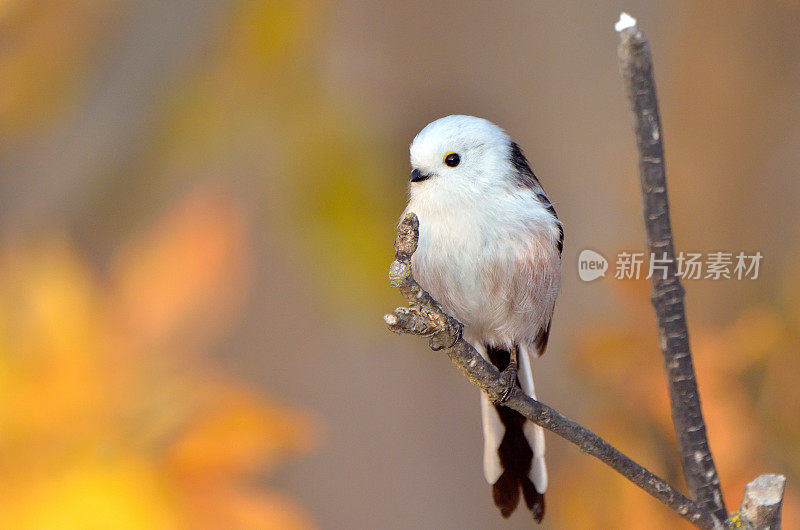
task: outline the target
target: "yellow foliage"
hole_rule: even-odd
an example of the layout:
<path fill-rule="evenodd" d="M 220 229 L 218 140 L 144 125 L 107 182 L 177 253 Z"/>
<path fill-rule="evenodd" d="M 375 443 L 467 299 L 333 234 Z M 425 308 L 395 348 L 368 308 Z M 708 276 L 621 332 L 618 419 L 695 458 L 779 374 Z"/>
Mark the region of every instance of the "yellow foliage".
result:
<path fill-rule="evenodd" d="M 0 511 L 0 524 L 3 528 L 76 530 L 95 529 L 164 529 L 181 528 L 179 514 L 172 507 L 175 501 L 162 480 L 158 467 L 134 454 L 125 454 L 113 459 L 107 459 L 100 455 L 94 458 L 77 460 L 64 469 L 53 470 L 51 475 L 24 480 L 22 490 L 11 497 L 14 502 L 5 504 Z"/>
<path fill-rule="evenodd" d="M 247 272 L 244 261 L 245 233 L 244 222 L 234 205 L 207 192 L 198 193 L 182 202 L 152 231 L 144 234 L 127 245 L 118 254 L 111 275 L 121 319 L 126 327 L 134 328 L 138 339 L 143 340 L 156 337 L 167 338 L 179 333 L 187 324 L 191 324 L 193 337 L 200 336 L 207 339 L 210 332 L 226 324 L 232 312 L 242 301 Z"/>
<path fill-rule="evenodd" d="M 770 306 L 758 305 L 746 309 L 727 327 L 715 328 L 692 325 L 690 331 L 694 361 L 709 437 L 729 511 L 734 511 L 741 499 L 745 484 L 764 472 L 787 472 L 787 464 L 796 476 L 800 476 L 800 456 L 796 444 L 800 431 L 799 401 L 795 389 L 800 373 L 793 356 L 786 352 L 800 350 L 800 341 L 793 330 L 792 312 L 783 313 Z M 670 408 L 652 309 L 648 302 L 645 282 L 619 282 L 619 293 L 629 306 L 630 320 L 600 323 L 581 339 L 573 361 L 580 374 L 599 391 L 600 398 L 594 405 L 596 414 L 592 429 L 654 472 L 685 491 L 670 414 Z M 648 521 L 647 528 L 691 527 L 635 488 L 611 476 L 604 466 L 582 458 L 567 475 L 571 478 L 568 484 L 554 484 L 553 496 L 564 497 L 571 510 L 552 514 L 562 523 L 581 527 L 620 528 L 618 514 L 625 513 L 631 521 Z M 789 487 L 786 494 L 784 516 L 788 522 L 800 506 L 800 496 Z M 590 493 L 604 490 L 601 503 Z"/>
<path fill-rule="evenodd" d="M 309 417 L 261 398 L 239 381 L 226 378 L 201 355 L 207 341 L 226 329 L 245 293 L 248 257 L 247 226 L 232 202 L 205 190 L 186 197 L 151 228 L 120 248 L 107 279 L 91 266 L 63 235 L 7 248 L 0 255 L 0 522 L 2 528 L 60 529 L 193 528 L 308 528 L 311 524 L 294 503 L 255 484 L 257 479 L 287 457 L 310 449 L 314 435 Z"/>

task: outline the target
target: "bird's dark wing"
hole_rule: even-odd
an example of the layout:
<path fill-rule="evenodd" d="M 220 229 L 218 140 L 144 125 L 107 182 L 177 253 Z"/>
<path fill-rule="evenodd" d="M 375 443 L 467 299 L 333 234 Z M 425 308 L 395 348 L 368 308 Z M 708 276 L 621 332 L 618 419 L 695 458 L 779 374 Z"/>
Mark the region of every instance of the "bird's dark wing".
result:
<path fill-rule="evenodd" d="M 562 223 L 559 220 L 554 207 L 548 198 L 541 184 L 530 167 L 529 163 L 518 144 L 512 141 L 511 144 L 511 162 L 515 170 L 515 174 L 519 185 L 531 189 L 535 194 L 537 198 L 545 207 L 552 216 L 559 230 L 559 238 L 557 242 L 557 246 L 560 254 L 562 252 L 564 235 Z"/>

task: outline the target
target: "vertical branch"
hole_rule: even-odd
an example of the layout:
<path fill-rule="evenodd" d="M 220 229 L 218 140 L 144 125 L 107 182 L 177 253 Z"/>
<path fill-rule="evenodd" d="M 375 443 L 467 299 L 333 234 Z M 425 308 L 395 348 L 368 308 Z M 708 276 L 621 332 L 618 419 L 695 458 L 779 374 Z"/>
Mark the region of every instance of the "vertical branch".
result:
<path fill-rule="evenodd" d="M 684 292 L 677 273 L 667 194 L 662 135 L 653 74 L 653 67 L 648 41 L 636 25 L 636 21 L 624 13 L 616 27 L 621 39 L 618 51 L 622 74 L 636 119 L 635 130 L 639 153 L 639 165 L 648 245 L 651 257 L 668 262 L 666 274 L 654 274 L 651 299 L 656 311 L 662 351 L 667 375 L 674 427 L 678 438 L 684 475 L 692 498 L 722 521 L 727 518 L 716 469 L 708 443 L 690 350 L 683 298 Z"/>

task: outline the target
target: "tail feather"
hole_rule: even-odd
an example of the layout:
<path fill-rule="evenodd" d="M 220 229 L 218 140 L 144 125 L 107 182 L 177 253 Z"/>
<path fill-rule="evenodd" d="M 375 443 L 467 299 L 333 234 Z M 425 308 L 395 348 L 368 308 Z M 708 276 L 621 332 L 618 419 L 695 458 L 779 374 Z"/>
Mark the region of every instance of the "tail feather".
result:
<path fill-rule="evenodd" d="M 517 507 L 521 496 L 537 522 L 541 521 L 544 515 L 544 493 L 547 479 L 544 464 L 543 436 L 538 427 L 528 421 L 520 414 L 504 406 L 492 407 L 486 397 L 483 412 L 486 449 L 484 465 L 487 479 L 493 486 L 493 498 L 503 517 L 509 517 Z M 527 356 L 527 351 L 520 351 L 518 384 L 527 394 L 532 394 L 533 388 L 530 366 Z M 510 355 L 506 350 L 488 347 L 479 349 L 501 371 L 508 366 Z"/>
<path fill-rule="evenodd" d="M 526 437 L 530 443 L 534 454 L 534 458 L 529 476 L 539 492 L 545 492 L 547 488 L 548 479 L 545 461 L 545 448 L 544 429 L 540 426 L 528 421 L 523 426 Z M 523 391 L 536 400 L 536 396 L 531 365 L 531 355 L 526 346 L 520 344 L 519 351 L 519 369 L 518 380 Z M 538 350 L 538 355 L 542 355 L 542 350 Z"/>
<path fill-rule="evenodd" d="M 541 523 L 545 512 L 545 506 L 544 493 L 538 492 L 532 481 L 526 478 L 522 482 L 522 490 L 526 505 L 532 514 L 537 523 Z"/>
<path fill-rule="evenodd" d="M 518 477 L 514 473 L 510 473 L 505 470 L 493 485 L 493 499 L 495 504 L 499 509 L 504 518 L 508 518 L 515 510 L 519 502 L 520 496 L 520 489 Z"/>
<path fill-rule="evenodd" d="M 481 393 L 481 403 L 482 419 L 484 442 L 484 475 L 488 483 L 493 484 L 499 479 L 503 471 L 498 452 L 498 448 L 502 440 L 505 429 L 501 421 L 496 409 L 485 393 Z"/>

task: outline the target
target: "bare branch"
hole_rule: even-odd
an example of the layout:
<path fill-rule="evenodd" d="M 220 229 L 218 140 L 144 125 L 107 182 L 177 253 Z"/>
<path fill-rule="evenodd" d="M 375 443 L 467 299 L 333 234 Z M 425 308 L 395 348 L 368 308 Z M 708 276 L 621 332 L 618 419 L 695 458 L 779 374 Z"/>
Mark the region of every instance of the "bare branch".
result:
<path fill-rule="evenodd" d="M 736 528 L 767 530 L 780 530 L 781 524 L 781 512 L 786 479 L 784 475 L 765 474 L 758 477 L 747 485 L 739 512 L 732 515 L 729 527 Z"/>
<path fill-rule="evenodd" d="M 412 277 L 410 258 L 417 246 L 419 230 L 417 217 L 412 212 L 404 218 L 399 227 L 395 248 L 395 260 L 390 267 L 390 279 L 408 301 L 409 307 L 398 308 L 383 318 L 392 331 L 430 337 L 430 347 L 435 350 L 445 348 L 450 359 L 473 384 L 485 392 L 493 402 L 502 404 L 518 412 L 530 420 L 576 445 L 585 453 L 597 458 L 695 525 L 701 528 L 722 528 L 710 512 L 672 488 L 663 480 L 632 460 L 598 436 L 544 404 L 529 397 L 516 387 L 503 399 L 507 387 L 498 370 L 481 356 L 461 335 L 462 325 L 454 318 L 446 314 L 442 308 Z"/>
<path fill-rule="evenodd" d="M 515 385 L 509 392 L 507 382 L 499 371 L 462 338 L 462 325 L 445 311 L 412 277 L 411 258 L 417 247 L 419 228 L 417 216 L 410 212 L 401 222 L 395 246 L 395 259 L 390 268 L 390 281 L 407 299 L 410 307 L 399 308 L 383 317 L 392 331 L 429 337 L 432 350 L 445 349 L 452 362 L 496 404 L 507 406 L 534 422 L 578 446 L 582 451 L 600 460 L 696 526 L 702 528 L 722 528 L 721 520 L 731 528 L 764 529 L 779 529 L 785 481 L 783 475 L 762 475 L 747 486 L 740 511 L 728 518 L 722 497 L 717 473 L 708 444 L 690 350 L 683 298 L 684 294 L 677 272 L 667 193 L 662 138 L 649 45 L 633 18 L 623 13 L 616 26 L 621 38 L 619 53 L 621 68 L 635 116 L 645 223 L 650 252 L 667 267 L 661 278 L 653 274 L 652 301 L 656 311 L 672 406 L 673 421 L 679 442 L 685 477 L 694 501 L 686 497 L 593 433 L 544 404 L 531 398 Z"/>
<path fill-rule="evenodd" d="M 648 245 L 651 256 L 666 263 L 666 274 L 653 274 L 652 302 L 656 310 L 662 351 L 667 375 L 674 427 L 678 438 L 684 475 L 692 498 L 722 521 L 727 516 L 716 469 L 708 443 L 690 349 L 683 298 L 684 292 L 677 273 L 666 183 L 663 142 L 649 43 L 632 18 L 623 14 L 617 26 L 621 40 L 618 51 L 622 74 L 636 119 L 635 129 L 639 153 L 639 165 Z"/>

